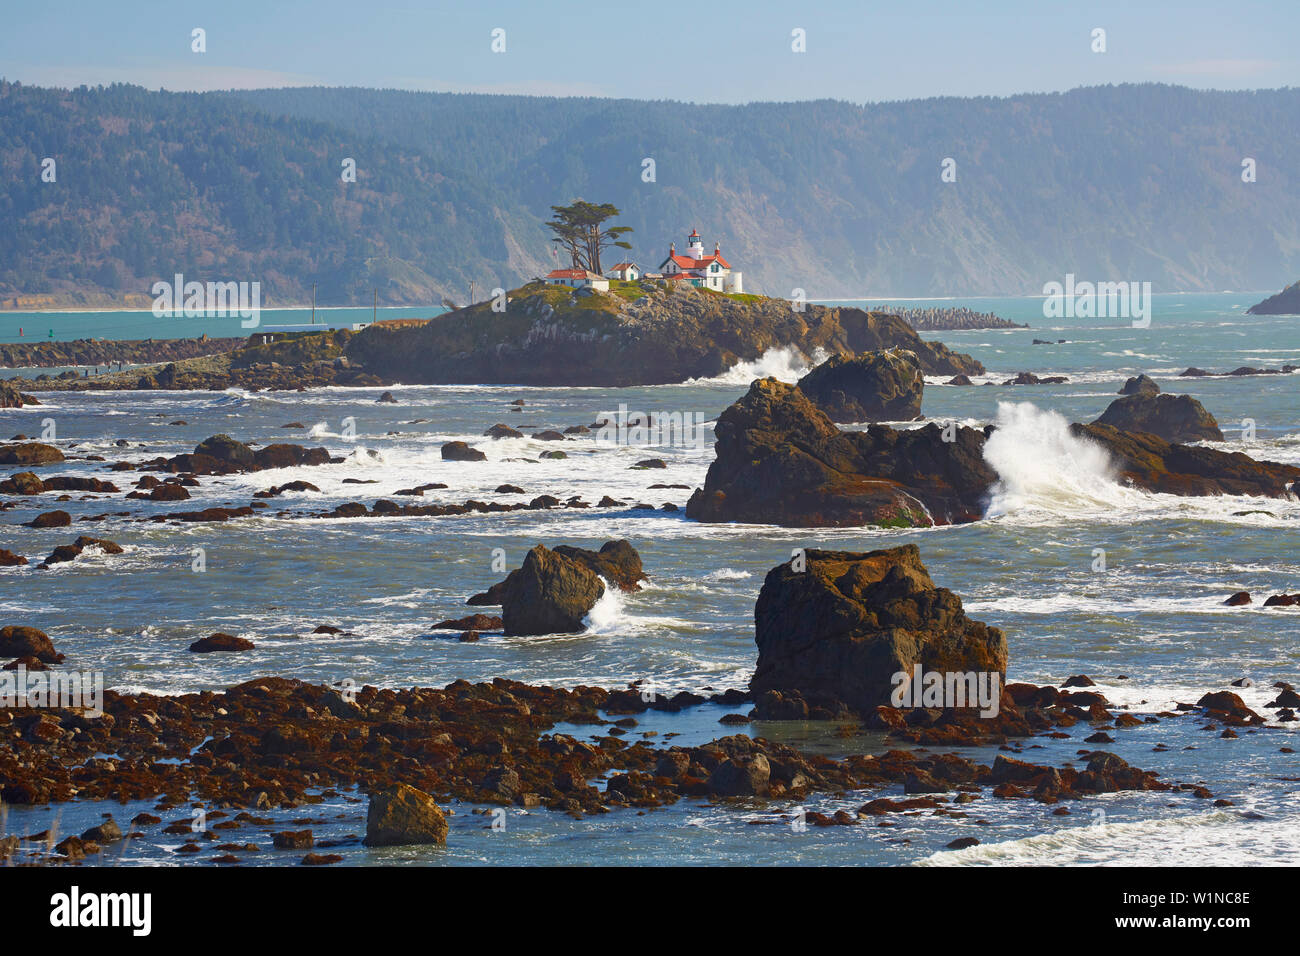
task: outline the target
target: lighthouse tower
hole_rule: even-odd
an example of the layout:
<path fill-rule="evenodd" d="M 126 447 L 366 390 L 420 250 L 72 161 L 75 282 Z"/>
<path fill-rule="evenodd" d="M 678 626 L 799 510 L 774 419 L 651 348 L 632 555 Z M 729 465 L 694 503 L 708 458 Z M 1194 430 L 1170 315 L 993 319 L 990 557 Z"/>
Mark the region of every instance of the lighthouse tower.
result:
<path fill-rule="evenodd" d="M 688 253 L 694 260 L 701 260 L 704 256 L 704 248 L 702 240 L 694 228 L 688 239 Z"/>

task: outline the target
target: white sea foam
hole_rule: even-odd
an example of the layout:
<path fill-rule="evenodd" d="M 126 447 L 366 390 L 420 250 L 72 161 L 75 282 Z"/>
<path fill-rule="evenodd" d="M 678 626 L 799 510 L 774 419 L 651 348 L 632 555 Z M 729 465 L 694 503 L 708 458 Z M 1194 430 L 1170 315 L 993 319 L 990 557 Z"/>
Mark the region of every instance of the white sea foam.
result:
<path fill-rule="evenodd" d="M 1114 479 L 1114 468 L 1105 449 L 1070 434 L 1068 421 L 1058 413 L 1040 409 L 1032 404 L 1003 402 L 998 405 L 997 428 L 985 445 L 984 457 L 1000 476 L 992 491 L 987 516 L 994 518 L 1030 509 L 1054 512 L 1078 512 L 1121 506 L 1140 493 L 1120 487 Z"/>
<path fill-rule="evenodd" d="M 684 385 L 734 385 L 747 386 L 756 379 L 774 377 L 786 383 L 794 383 L 812 368 L 826 360 L 829 356 L 822 348 L 815 349 L 810 359 L 794 345 L 768 349 L 758 360 L 739 362 L 730 369 L 718 376 L 688 380 Z"/>

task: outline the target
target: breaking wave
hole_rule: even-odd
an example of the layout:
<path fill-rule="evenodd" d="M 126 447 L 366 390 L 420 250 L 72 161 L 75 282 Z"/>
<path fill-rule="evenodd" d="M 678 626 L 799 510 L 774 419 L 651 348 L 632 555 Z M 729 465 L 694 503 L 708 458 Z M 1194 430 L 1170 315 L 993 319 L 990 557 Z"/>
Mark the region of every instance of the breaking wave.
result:
<path fill-rule="evenodd" d="M 720 376 L 692 379 L 682 384 L 689 385 L 732 385 L 747 386 L 756 379 L 773 377 L 792 385 L 813 367 L 826 360 L 829 356 L 823 348 L 815 349 L 811 359 L 795 346 L 783 346 L 769 349 L 757 360 L 739 362 Z"/>

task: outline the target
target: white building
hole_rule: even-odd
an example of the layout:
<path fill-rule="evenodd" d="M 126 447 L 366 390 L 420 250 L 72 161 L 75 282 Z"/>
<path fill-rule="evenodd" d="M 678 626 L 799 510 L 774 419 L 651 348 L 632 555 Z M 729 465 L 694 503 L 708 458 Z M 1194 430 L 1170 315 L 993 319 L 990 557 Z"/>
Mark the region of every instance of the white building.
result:
<path fill-rule="evenodd" d="M 575 288 L 581 288 L 588 287 L 598 291 L 609 291 L 609 279 L 583 269 L 557 269 L 551 271 L 545 278 L 545 282 L 550 285 L 560 285 Z"/>
<path fill-rule="evenodd" d="M 635 281 L 640 278 L 642 274 L 636 263 L 632 262 L 620 262 L 605 272 L 605 277 L 612 280 L 631 281 Z"/>
<path fill-rule="evenodd" d="M 688 281 L 694 286 L 730 293 L 743 293 L 742 272 L 734 271 L 721 254 L 720 243 L 716 243 L 713 255 L 705 256 L 703 242 L 694 229 L 688 238 L 688 254 L 678 255 L 675 250 L 675 244 L 670 244 L 669 256 L 659 267 L 665 278 Z"/>

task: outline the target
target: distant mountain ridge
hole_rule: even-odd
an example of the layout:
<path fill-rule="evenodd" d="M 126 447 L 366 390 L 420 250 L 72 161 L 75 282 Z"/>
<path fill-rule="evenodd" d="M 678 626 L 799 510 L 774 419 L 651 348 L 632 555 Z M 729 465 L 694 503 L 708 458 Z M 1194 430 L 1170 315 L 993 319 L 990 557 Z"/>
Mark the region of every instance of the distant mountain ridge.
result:
<path fill-rule="evenodd" d="M 652 269 L 693 226 L 743 273 L 749 291 L 820 298 L 1034 294 L 1071 272 L 1081 279 L 1150 281 L 1155 291 L 1271 288 L 1300 269 L 1300 89 L 1213 93 L 1151 83 L 999 98 L 944 98 L 864 106 L 835 101 L 727 106 L 645 101 L 311 88 L 196 94 L 157 93 L 125 85 L 63 92 L 0 82 L 0 217 L 14 228 L 0 230 L 0 307 L 17 295 L 74 292 L 138 293 L 178 271 L 203 279 L 260 279 L 265 304 L 304 303 L 315 281 L 319 304 L 368 304 L 374 287 L 382 304 L 418 304 L 486 297 L 494 287 L 512 288 L 555 265 L 543 226 L 550 205 L 579 197 L 620 206 L 640 266 Z M 58 160 L 58 184 L 40 182 L 40 161 L 48 155 Z M 357 183 L 340 181 L 340 163 L 356 159 Z M 1242 181 L 1245 158 L 1256 160 L 1257 181 Z M 956 182 L 941 182 L 942 162 L 955 162 Z M 653 160 L 654 182 L 643 182 L 646 159 Z"/>

